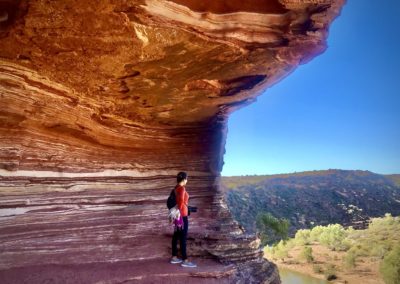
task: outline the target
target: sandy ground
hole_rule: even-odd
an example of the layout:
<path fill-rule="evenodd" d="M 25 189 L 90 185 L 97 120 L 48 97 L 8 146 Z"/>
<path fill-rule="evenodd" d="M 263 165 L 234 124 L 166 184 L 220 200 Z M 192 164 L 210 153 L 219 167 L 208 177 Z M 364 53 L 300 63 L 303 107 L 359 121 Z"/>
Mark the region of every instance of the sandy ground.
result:
<path fill-rule="evenodd" d="M 289 252 L 289 257 L 283 261 L 274 261 L 278 266 L 283 267 L 304 273 L 320 279 L 326 279 L 323 273 L 320 274 L 313 271 L 313 265 L 319 265 L 323 270 L 329 264 L 333 264 L 335 267 L 337 279 L 330 282 L 332 283 L 365 284 L 384 284 L 384 283 L 379 274 L 379 266 L 380 260 L 376 260 L 369 258 L 361 257 L 357 258 L 356 267 L 352 269 L 344 269 L 342 259 L 346 252 L 339 252 L 333 251 L 323 246 L 314 244 L 316 245 L 311 245 L 313 251 L 314 263 L 307 263 L 303 260 L 299 260 L 299 256 L 301 249 L 296 247 Z"/>

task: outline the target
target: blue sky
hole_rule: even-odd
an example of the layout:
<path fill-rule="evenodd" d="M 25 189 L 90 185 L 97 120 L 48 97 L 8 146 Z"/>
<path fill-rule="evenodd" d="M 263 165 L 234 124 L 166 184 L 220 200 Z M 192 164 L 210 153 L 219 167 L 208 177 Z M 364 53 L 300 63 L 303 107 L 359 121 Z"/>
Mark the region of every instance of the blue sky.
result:
<path fill-rule="evenodd" d="M 266 90 L 255 103 L 237 111 L 230 116 L 228 126 L 229 130 L 226 145 L 225 164 L 222 172 L 224 176 L 239 175 L 289 173 L 297 171 L 333 169 L 366 170 L 383 174 L 400 173 L 400 1 L 396 0 L 378 1 L 348 0 L 340 15 L 331 25 L 328 40 L 328 49 L 321 55 L 304 65 L 299 66 L 294 72 L 277 84 Z"/>

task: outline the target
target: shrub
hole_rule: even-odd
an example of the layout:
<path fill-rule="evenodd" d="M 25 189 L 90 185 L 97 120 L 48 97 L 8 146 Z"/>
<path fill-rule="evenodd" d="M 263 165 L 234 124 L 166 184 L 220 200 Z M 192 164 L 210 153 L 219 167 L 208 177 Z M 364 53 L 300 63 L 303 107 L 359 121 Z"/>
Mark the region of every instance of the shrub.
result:
<path fill-rule="evenodd" d="M 312 263 L 314 260 L 312 253 L 312 248 L 307 246 L 305 247 L 304 247 L 300 254 L 301 259 L 305 260 L 308 263 Z"/>
<path fill-rule="evenodd" d="M 328 225 L 323 231 L 320 237 L 320 242 L 324 245 L 328 246 L 330 249 L 335 250 L 346 250 L 343 246 L 343 241 L 345 238 L 347 234 L 346 235 L 346 230 L 339 224 L 335 224 L 333 225 Z"/>
<path fill-rule="evenodd" d="M 343 258 L 343 263 L 345 268 L 350 269 L 351 269 L 355 268 L 356 264 L 356 254 L 351 250 L 346 253 L 346 254 Z"/>
<path fill-rule="evenodd" d="M 378 244 L 372 247 L 370 253 L 371 256 L 373 256 L 377 257 L 381 259 L 388 253 L 389 249 L 389 245 L 387 242 L 383 242 L 380 244 Z"/>
<path fill-rule="evenodd" d="M 397 245 L 395 248 L 386 255 L 381 263 L 380 268 L 380 272 L 386 284 L 399 284 L 400 282 L 400 245 Z"/>
<path fill-rule="evenodd" d="M 285 243 L 285 247 L 289 248 L 287 249 L 289 250 L 293 249 L 296 245 L 295 241 L 293 240 L 295 239 L 288 239 L 290 240 L 286 240 Z"/>
<path fill-rule="evenodd" d="M 354 252 L 356 256 L 366 257 L 369 256 L 369 248 L 363 245 L 362 241 L 361 239 L 361 244 L 358 244 L 352 247 L 350 250 Z"/>
<path fill-rule="evenodd" d="M 285 245 L 284 241 L 281 240 L 277 245 L 273 247 L 273 258 L 278 259 L 282 259 L 280 260 L 284 261 L 284 259 L 288 257 L 288 249 Z"/>
<path fill-rule="evenodd" d="M 295 235 L 295 241 L 296 245 L 305 245 L 310 244 L 310 230 L 304 229 L 300 229 L 302 230 L 298 230 Z"/>
<path fill-rule="evenodd" d="M 349 227 L 348 227 L 346 231 L 347 235 L 349 235 L 355 232 L 356 230 L 351 226 Z"/>
<path fill-rule="evenodd" d="M 340 250 L 343 251 L 347 251 L 351 248 L 353 244 L 352 240 L 349 240 L 346 236 L 345 240 L 344 238 L 340 246 Z"/>
<path fill-rule="evenodd" d="M 317 226 L 313 228 L 312 229 L 310 233 L 310 241 L 315 242 L 315 241 L 319 241 L 320 239 L 320 237 L 323 231 L 324 231 L 324 227 L 322 226 Z"/>
<path fill-rule="evenodd" d="M 389 213 L 386 213 L 384 218 L 372 218 L 370 223 L 369 225 L 369 229 L 376 230 L 380 230 L 389 226 L 391 226 L 395 224 L 399 221 L 398 218 L 394 217 Z"/>

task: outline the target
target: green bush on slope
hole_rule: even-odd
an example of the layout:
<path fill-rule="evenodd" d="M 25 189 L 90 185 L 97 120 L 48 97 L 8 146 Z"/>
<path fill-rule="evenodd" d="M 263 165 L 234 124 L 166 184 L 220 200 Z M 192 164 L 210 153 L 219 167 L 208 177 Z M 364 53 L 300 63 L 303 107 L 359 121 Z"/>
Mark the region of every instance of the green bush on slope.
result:
<path fill-rule="evenodd" d="M 314 258 L 312 254 L 312 248 L 308 246 L 305 246 L 301 252 L 300 255 L 301 259 L 305 260 L 308 263 L 312 263 L 314 260 Z"/>
<path fill-rule="evenodd" d="M 346 230 L 339 224 L 335 224 L 333 225 L 328 225 L 322 232 L 319 238 L 320 243 L 327 246 L 328 247 L 332 250 L 346 250 L 349 248 L 345 245 L 344 240 L 347 236 Z"/>
<path fill-rule="evenodd" d="M 400 243 L 400 217 L 394 217 L 390 214 L 386 214 L 385 217 L 379 218 L 372 218 L 368 227 L 366 230 L 354 230 L 348 233 L 346 241 L 351 244 L 351 250 L 353 250 L 357 256 L 374 257 L 381 259 L 399 243 Z"/>
<path fill-rule="evenodd" d="M 346 269 L 352 269 L 356 267 L 356 259 L 357 257 L 353 250 L 349 250 L 343 258 L 343 264 Z"/>
<path fill-rule="evenodd" d="M 284 259 L 288 257 L 289 246 L 287 246 L 285 242 L 282 239 L 278 244 L 273 246 L 274 247 L 268 247 L 269 253 L 270 255 L 271 253 L 272 258 L 277 260 L 278 259 L 284 261 Z"/>
<path fill-rule="evenodd" d="M 386 284 L 400 284 L 400 245 L 397 245 L 394 249 L 385 256 L 380 266 L 380 272 Z"/>
<path fill-rule="evenodd" d="M 310 244 L 310 230 L 306 229 L 301 229 L 296 232 L 294 240 L 296 245 L 306 245 Z"/>

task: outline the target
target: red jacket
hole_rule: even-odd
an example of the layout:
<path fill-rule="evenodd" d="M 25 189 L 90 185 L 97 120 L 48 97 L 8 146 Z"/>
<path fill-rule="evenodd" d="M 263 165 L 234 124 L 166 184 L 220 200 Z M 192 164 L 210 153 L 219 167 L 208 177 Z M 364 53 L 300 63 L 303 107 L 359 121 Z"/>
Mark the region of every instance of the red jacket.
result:
<path fill-rule="evenodd" d="M 176 200 L 178 208 L 180 211 L 182 217 L 188 216 L 188 205 L 189 195 L 186 191 L 185 187 L 178 185 L 177 185 L 175 189 Z"/>

